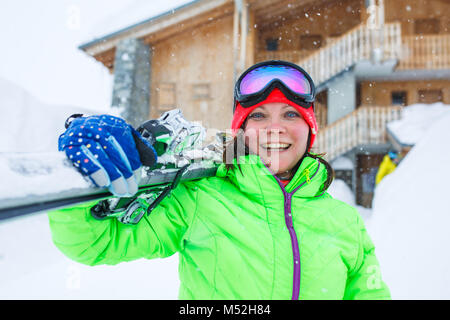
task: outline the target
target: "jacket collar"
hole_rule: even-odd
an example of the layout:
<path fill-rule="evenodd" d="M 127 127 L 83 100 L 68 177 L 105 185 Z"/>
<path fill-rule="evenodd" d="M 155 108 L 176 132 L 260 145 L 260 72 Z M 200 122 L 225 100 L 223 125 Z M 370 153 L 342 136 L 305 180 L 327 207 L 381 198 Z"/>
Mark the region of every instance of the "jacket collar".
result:
<path fill-rule="evenodd" d="M 234 158 L 234 166 L 233 170 L 227 170 L 225 164 L 221 164 L 217 171 L 217 176 L 222 177 L 228 177 L 242 192 L 247 194 L 249 197 L 261 200 L 262 196 L 267 202 L 267 198 L 283 196 L 283 189 L 286 193 L 290 193 L 295 197 L 314 197 L 319 195 L 324 192 L 323 185 L 327 178 L 327 171 L 324 165 L 316 159 L 309 157 L 305 157 L 289 184 L 285 188 L 274 174 L 267 167 L 259 156 L 255 155 L 247 155 L 239 157 L 239 161 L 241 170 L 237 167 L 237 162 Z"/>

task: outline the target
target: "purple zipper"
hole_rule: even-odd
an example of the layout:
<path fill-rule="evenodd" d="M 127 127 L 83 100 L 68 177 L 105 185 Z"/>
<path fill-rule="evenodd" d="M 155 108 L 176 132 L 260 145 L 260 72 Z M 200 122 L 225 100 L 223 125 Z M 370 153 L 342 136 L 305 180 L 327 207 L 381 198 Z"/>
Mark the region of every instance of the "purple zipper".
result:
<path fill-rule="evenodd" d="M 294 271 L 293 272 L 293 285 L 292 300 L 298 300 L 300 292 L 301 271 L 300 252 L 298 243 L 298 239 L 294 228 L 293 223 L 291 208 L 291 201 L 293 194 L 303 186 L 306 182 L 306 181 L 301 184 L 295 189 L 291 193 L 287 193 L 284 186 L 277 176 L 273 175 L 277 181 L 280 186 L 284 196 L 284 206 L 285 222 L 288 229 L 290 235 L 293 254 Z M 319 170 L 320 166 L 320 161 L 317 168 L 315 172 L 310 178 L 311 179 L 316 175 Z"/>
<path fill-rule="evenodd" d="M 298 300 L 299 297 L 300 285 L 301 266 L 300 261 L 300 254 L 297 236 L 294 229 L 292 216 L 291 209 L 291 200 L 292 194 L 288 193 L 282 188 L 285 199 L 284 208 L 285 218 L 285 222 L 288 229 L 290 235 L 293 253 L 294 270 L 293 275 L 293 285 L 292 300 Z"/>

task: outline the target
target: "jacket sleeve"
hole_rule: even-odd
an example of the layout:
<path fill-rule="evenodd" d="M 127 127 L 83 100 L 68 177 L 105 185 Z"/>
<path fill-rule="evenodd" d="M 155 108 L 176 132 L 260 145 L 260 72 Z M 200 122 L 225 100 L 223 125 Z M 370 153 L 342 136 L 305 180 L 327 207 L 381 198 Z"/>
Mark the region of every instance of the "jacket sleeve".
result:
<path fill-rule="evenodd" d="M 375 255 L 375 248 L 369 236 L 362 220 L 358 213 L 358 220 L 359 244 L 358 255 L 355 266 L 348 274 L 344 299 L 349 300 L 359 299 L 372 300 L 391 299 L 389 289 L 382 279 L 379 263 Z"/>
<path fill-rule="evenodd" d="M 91 216 L 90 210 L 97 202 L 86 203 L 79 206 L 55 211 L 48 213 L 53 242 L 63 253 L 71 259 L 84 264 L 91 265 L 107 264 L 112 265 L 122 262 L 143 258 L 149 259 L 169 256 L 183 249 L 183 237 L 187 230 L 195 212 L 196 206 L 195 198 L 196 194 L 195 188 L 191 187 L 185 183 L 181 183 L 178 187 L 155 208 L 148 216 L 144 216 L 137 225 L 125 225 L 114 219 L 97 220 Z"/>

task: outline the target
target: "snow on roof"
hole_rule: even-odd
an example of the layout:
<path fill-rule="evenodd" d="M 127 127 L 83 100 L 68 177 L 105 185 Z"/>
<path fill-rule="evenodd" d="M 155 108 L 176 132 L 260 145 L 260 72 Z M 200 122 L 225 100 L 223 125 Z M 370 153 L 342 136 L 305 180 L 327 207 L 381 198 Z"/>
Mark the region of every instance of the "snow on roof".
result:
<path fill-rule="evenodd" d="M 135 0 L 128 6 L 116 13 L 106 18 L 94 25 L 93 29 L 90 34 L 96 35 L 95 39 L 88 39 L 84 43 L 90 42 L 100 38 L 104 38 L 141 24 L 149 20 L 173 13 L 177 10 L 198 1 L 199 0 L 175 0 L 159 1 Z"/>
<path fill-rule="evenodd" d="M 402 119 L 390 122 L 387 126 L 390 131 L 397 139 L 400 143 L 408 145 L 413 145 L 419 141 L 424 135 L 438 120 L 447 115 L 450 115 L 450 105 L 446 105 L 441 102 L 431 104 L 415 104 L 403 108 L 402 113 Z"/>
<path fill-rule="evenodd" d="M 332 168 L 335 170 L 353 170 L 354 166 L 351 160 L 348 158 L 344 156 L 342 156 L 335 159 L 331 162 Z"/>

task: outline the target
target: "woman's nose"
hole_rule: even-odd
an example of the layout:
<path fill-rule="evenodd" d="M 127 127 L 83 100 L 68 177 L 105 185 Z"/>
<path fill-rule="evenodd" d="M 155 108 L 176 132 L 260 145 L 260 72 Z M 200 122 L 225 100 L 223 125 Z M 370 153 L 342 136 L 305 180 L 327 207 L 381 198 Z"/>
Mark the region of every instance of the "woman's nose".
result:
<path fill-rule="evenodd" d="M 280 120 L 275 118 L 276 119 L 271 119 L 266 128 L 266 129 L 268 132 L 277 133 L 281 133 L 286 131 L 286 129 L 285 127 Z"/>
<path fill-rule="evenodd" d="M 266 141 L 278 142 L 280 140 L 280 136 L 286 132 L 285 128 L 283 126 L 278 123 L 273 123 L 264 128 L 266 129 L 265 132 L 266 137 L 265 138 Z"/>

